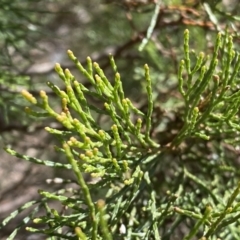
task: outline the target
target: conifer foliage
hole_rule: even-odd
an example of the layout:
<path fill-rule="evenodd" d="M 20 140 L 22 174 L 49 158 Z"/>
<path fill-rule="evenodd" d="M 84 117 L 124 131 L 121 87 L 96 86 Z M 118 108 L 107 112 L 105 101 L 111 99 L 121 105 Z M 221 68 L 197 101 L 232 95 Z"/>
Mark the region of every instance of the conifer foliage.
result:
<path fill-rule="evenodd" d="M 2 221 L 0 229 L 7 225 L 9 221 L 26 209 L 30 209 L 29 214 L 7 239 L 14 239 L 21 228 L 25 227 L 27 231 L 44 236 L 48 239 L 89 239 L 94 240 L 129 239 L 170 239 L 202 239 L 237 239 L 240 234 L 239 224 L 240 220 L 240 182 L 238 181 L 240 118 L 239 112 L 240 102 L 239 80 L 240 54 L 234 47 L 233 35 L 227 31 L 216 34 L 212 53 L 198 52 L 190 49 L 190 40 L 196 38 L 187 28 L 183 33 L 182 59 L 178 62 L 177 85 L 176 93 L 179 102 L 176 108 L 164 109 L 164 104 L 155 101 L 154 95 L 156 83 L 153 83 L 150 66 L 146 63 L 142 68 L 142 81 L 144 82 L 147 105 L 145 109 L 138 108 L 134 102 L 126 96 L 123 86 L 123 79 L 113 56 L 109 54 L 109 60 L 113 77 L 111 78 L 98 63 L 88 57 L 83 65 L 69 49 L 67 54 L 77 70 L 88 81 L 87 88 L 70 69 L 63 69 L 59 63 L 55 64 L 55 72 L 65 85 L 61 88 L 50 81 L 46 83 L 56 97 L 60 107 L 53 106 L 46 92 L 41 90 L 38 96 L 34 96 L 26 90 L 22 90 L 22 95 L 29 103 L 25 109 L 26 113 L 37 118 L 51 118 L 62 126 L 57 128 L 46 126 L 45 130 L 58 139 L 59 145 L 54 147 L 59 155 L 64 156 L 65 162 L 40 159 L 21 154 L 10 148 L 4 148 L 9 154 L 33 163 L 56 169 L 65 168 L 73 178 L 52 179 L 52 184 L 57 181 L 62 183 L 62 189 L 55 191 L 39 190 L 40 200 L 28 202 Z"/>

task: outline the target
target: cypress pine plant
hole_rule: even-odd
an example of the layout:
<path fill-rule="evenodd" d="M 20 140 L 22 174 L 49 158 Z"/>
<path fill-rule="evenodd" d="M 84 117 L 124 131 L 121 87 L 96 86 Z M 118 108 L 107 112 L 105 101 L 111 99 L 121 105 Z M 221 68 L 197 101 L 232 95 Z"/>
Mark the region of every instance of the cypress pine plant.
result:
<path fill-rule="evenodd" d="M 109 79 L 99 65 L 88 57 L 84 67 L 69 49 L 68 56 L 75 64 L 80 73 L 88 80 L 91 86 L 87 88 L 67 69 L 63 69 L 56 63 L 55 70 L 66 87 L 62 89 L 50 82 L 47 83 L 59 100 L 61 111 L 53 109 L 46 93 L 41 90 L 38 98 L 23 90 L 22 95 L 31 104 L 26 109 L 27 113 L 37 118 L 46 117 L 54 118 L 63 126 L 59 130 L 46 126 L 46 131 L 56 136 L 60 143 L 55 148 L 58 153 L 65 156 L 66 162 L 56 162 L 29 157 L 21 154 L 9 148 L 4 149 L 10 154 L 28 161 L 57 169 L 61 168 L 68 169 L 70 177 L 74 174 L 75 178 L 52 180 L 52 184 L 57 181 L 62 183 L 62 189 L 55 192 L 39 190 L 41 200 L 28 202 L 5 219 L 0 226 L 2 228 L 22 211 L 30 207 L 30 213 L 8 238 L 13 240 L 19 229 L 23 227 L 36 234 L 43 234 L 49 239 L 150 239 L 238 239 L 239 234 L 240 203 L 239 194 L 240 188 L 238 164 L 239 152 L 239 107 L 240 103 L 239 80 L 240 57 L 238 52 L 234 50 L 232 36 L 227 33 L 219 33 L 216 37 L 213 54 L 191 52 L 189 45 L 189 30 L 184 30 L 184 58 L 179 63 L 178 77 L 179 103 L 177 111 L 170 111 L 154 107 L 153 93 L 150 68 L 147 64 L 143 67 L 146 90 L 146 96 L 148 105 L 146 111 L 136 108 L 131 100 L 125 97 L 121 77 L 113 57 L 110 54 L 110 61 L 115 78 Z M 52 202 L 58 203 L 54 208 Z M 98 119 L 104 117 L 104 122 Z M 68 188 L 69 184 L 74 187 Z"/>

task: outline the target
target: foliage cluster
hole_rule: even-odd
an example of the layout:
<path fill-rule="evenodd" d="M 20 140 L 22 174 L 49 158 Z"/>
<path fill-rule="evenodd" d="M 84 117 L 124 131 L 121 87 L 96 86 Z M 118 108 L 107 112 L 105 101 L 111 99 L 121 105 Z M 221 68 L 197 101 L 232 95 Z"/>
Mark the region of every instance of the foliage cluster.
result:
<path fill-rule="evenodd" d="M 240 216 L 240 184 L 238 180 L 240 119 L 239 112 L 240 100 L 239 83 L 240 53 L 234 49 L 233 39 L 235 35 L 227 30 L 216 35 L 215 43 L 211 41 L 212 53 L 190 50 L 191 42 L 196 36 L 189 37 L 189 30 L 184 30 L 183 48 L 177 72 L 172 78 L 176 88 L 173 92 L 175 105 L 171 101 L 171 107 L 160 100 L 154 89 L 158 85 L 156 74 L 160 73 L 150 38 L 145 52 L 157 67 L 151 72 L 147 63 L 142 70 L 138 69 L 137 75 L 145 89 L 146 106 L 142 108 L 125 96 L 124 80 L 112 55 L 109 58 L 112 73 L 107 72 L 89 57 L 82 65 L 72 51 L 68 50 L 68 55 L 78 71 L 88 82 L 87 87 L 78 80 L 79 76 L 68 69 L 64 69 L 57 63 L 54 68 L 65 87 L 60 87 L 49 81 L 48 85 L 60 103 L 61 107 L 53 106 L 46 91 L 41 90 L 38 98 L 24 89 L 21 94 L 31 104 L 25 109 L 28 114 L 37 118 L 51 117 L 59 123 L 62 127 L 46 127 L 45 130 L 56 137 L 60 143 L 55 148 L 59 155 L 65 155 L 66 162 L 39 159 L 21 154 L 8 147 L 4 148 L 8 153 L 19 158 L 56 169 L 68 169 L 69 178 L 57 178 L 50 180 L 50 184 L 61 184 L 62 188 L 56 191 L 39 190 L 40 200 L 28 202 L 5 219 L 0 226 L 2 228 L 21 212 L 30 209 L 30 213 L 11 234 L 8 239 L 14 239 L 20 228 L 24 227 L 32 233 L 41 234 L 49 239 L 203 239 L 237 239 L 240 234 L 239 226 Z M 212 23 L 218 26 L 217 18 L 213 15 L 216 5 L 203 3 L 209 15 L 215 19 Z M 216 14 L 222 14 L 219 8 Z"/>

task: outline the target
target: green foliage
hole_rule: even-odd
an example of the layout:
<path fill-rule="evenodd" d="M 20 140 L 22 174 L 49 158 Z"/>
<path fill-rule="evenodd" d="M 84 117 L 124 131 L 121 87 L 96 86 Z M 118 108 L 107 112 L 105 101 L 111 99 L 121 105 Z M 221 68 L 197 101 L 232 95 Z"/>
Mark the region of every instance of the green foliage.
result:
<path fill-rule="evenodd" d="M 63 70 L 60 65 L 56 63 L 55 70 L 66 86 L 64 91 L 49 81 L 48 85 L 61 101 L 61 111 L 52 108 L 46 93 L 41 90 L 39 99 L 25 90 L 21 93 L 32 105 L 26 108 L 27 113 L 38 118 L 49 116 L 54 118 L 62 125 L 61 129 L 46 127 L 46 131 L 58 138 L 61 145 L 54 149 L 65 156 L 68 162 L 56 162 L 29 157 L 18 153 L 10 148 L 5 148 L 8 153 L 31 162 L 57 168 L 69 169 L 69 176 L 75 174 L 74 180 L 66 179 L 54 179 L 52 183 L 61 181 L 63 188 L 55 192 L 40 190 L 41 200 L 29 202 L 14 212 L 1 223 L 1 228 L 26 208 L 31 208 L 30 214 L 13 232 L 8 239 L 13 239 L 21 226 L 27 225 L 27 230 L 34 233 L 41 233 L 52 239 L 175 239 L 192 239 L 196 237 L 200 239 L 237 239 L 239 235 L 240 207 L 239 198 L 240 184 L 237 179 L 239 174 L 235 160 L 236 154 L 225 154 L 230 148 L 234 148 L 239 142 L 239 113 L 240 97 L 238 88 L 239 80 L 238 74 L 240 66 L 239 52 L 234 52 L 232 38 L 228 33 L 218 33 L 212 56 L 207 56 L 202 52 L 196 54 L 189 49 L 189 30 L 184 31 L 184 59 L 179 63 L 178 85 L 182 100 L 178 114 L 180 121 L 177 131 L 166 144 L 159 144 L 166 135 L 165 131 L 152 137 L 154 113 L 151 78 L 148 65 L 144 65 L 147 99 L 148 105 L 146 113 L 137 109 L 131 101 L 125 97 L 120 74 L 112 56 L 109 57 L 114 75 L 114 80 L 109 79 L 99 65 L 88 57 L 85 68 L 70 50 L 68 55 L 82 75 L 92 84 L 88 89 L 76 79 L 68 69 Z M 61 208 L 49 206 L 52 201 L 60 203 Z M 31 221 L 37 226 L 28 226 Z M 71 183 L 72 188 L 66 187 Z M 88 173 L 91 177 L 88 181 Z"/>
<path fill-rule="evenodd" d="M 55 163 L 50 161 L 45 161 L 21 155 L 10 149 L 5 150 L 11 154 L 32 162 L 49 166 L 70 169 L 75 173 L 76 179 L 76 183 L 80 188 L 72 192 L 70 197 L 63 196 L 66 190 L 55 193 L 50 193 L 42 190 L 38 193 L 44 197 L 41 202 L 48 210 L 46 200 L 54 199 L 59 201 L 66 207 L 72 210 L 68 216 L 59 217 L 57 225 L 46 216 L 34 220 L 35 223 L 48 223 L 53 228 L 41 231 L 29 227 L 28 231 L 41 232 L 53 237 L 55 231 L 59 232 L 64 226 L 68 226 L 71 230 L 79 227 L 83 228 L 83 232 L 92 239 L 97 239 L 98 235 L 98 225 L 102 226 L 107 232 L 102 214 L 102 207 L 97 213 L 95 204 L 92 199 L 91 191 L 97 191 L 98 188 L 109 189 L 107 193 L 108 201 L 112 202 L 107 210 L 116 212 L 112 217 L 113 225 L 116 229 L 117 224 L 128 207 L 137 195 L 138 188 L 142 178 L 143 173 L 137 163 L 144 157 L 146 152 L 153 151 L 160 146 L 150 139 L 151 117 L 153 108 L 151 82 L 148 65 L 144 66 L 147 85 L 148 100 L 149 104 L 147 113 L 145 114 L 133 106 L 132 102 L 127 98 L 125 98 L 119 73 L 112 57 L 110 59 L 115 75 L 114 86 L 110 83 L 97 63 L 92 63 L 91 59 L 87 57 L 87 70 L 81 65 L 71 51 L 68 51 L 69 56 L 79 70 L 91 83 L 94 89 L 90 90 L 86 88 L 74 78 L 74 77 L 67 68 L 64 72 L 58 63 L 55 68 L 59 76 L 64 82 L 66 87 L 66 91 L 61 90 L 55 85 L 49 82 L 48 86 L 61 98 L 62 108 L 60 115 L 49 106 L 48 97 L 44 91 L 40 92 L 41 101 L 39 101 L 28 92 L 24 90 L 22 94 L 29 102 L 43 110 L 39 113 L 34 109 L 26 108 L 26 111 L 30 114 L 37 117 L 42 117 L 48 115 L 56 118 L 63 126 L 65 130 L 60 130 L 47 127 L 46 130 L 50 133 L 56 135 L 60 140 L 63 146 L 57 150 L 64 153 L 68 160 L 68 164 Z M 89 188 L 84 179 L 83 172 L 90 173 L 93 178 L 102 178 L 96 185 Z M 108 124 L 107 129 L 104 129 L 96 123 L 97 116 L 93 117 L 94 113 L 106 115 Z M 87 97 L 94 97 L 98 102 L 102 102 L 103 109 L 98 108 L 88 102 Z M 123 203 L 119 203 L 117 209 L 114 202 L 121 193 L 127 197 L 124 201 L 124 205 L 119 209 Z M 67 238 L 68 234 L 58 234 L 54 236 L 61 236 Z M 111 185 L 115 183 L 118 190 L 112 189 Z M 58 216 L 56 210 L 50 210 L 50 212 L 54 211 L 55 215 Z M 146 131 L 142 132 L 143 123 Z M 4 226 L 9 219 L 3 222 Z M 79 208 L 74 204 L 79 204 Z M 108 234 L 103 231 L 103 235 Z M 139 160 L 135 161 L 138 156 Z M 98 214 L 100 218 L 99 224 Z M 86 205 L 88 209 L 86 212 Z"/>
<path fill-rule="evenodd" d="M 22 101 L 19 97 L 18 90 L 20 88 L 24 88 L 31 89 L 32 83 L 29 76 L 24 73 L 24 69 L 27 69 L 31 61 L 29 56 L 31 48 L 40 48 L 36 45 L 36 41 L 42 33 L 42 24 L 39 20 L 39 13 L 43 11 L 43 1 L 38 1 L 37 3 L 31 0 L 24 1 L 14 0 L 10 2 L 5 0 L 1 0 L 0 19 L 0 46 L 1 50 L 0 65 L 0 110 L 1 114 L 0 119 L 1 125 L 0 130 L 4 130 L 6 126 L 16 127 L 20 128 L 25 125 L 26 121 L 20 109 L 23 108 Z M 15 115 L 18 115 L 18 119 L 21 120 L 21 124 L 17 123 L 13 120 Z"/>
<path fill-rule="evenodd" d="M 213 56 L 210 60 L 204 57 L 204 53 L 201 52 L 197 57 L 195 65 L 191 66 L 191 63 L 189 55 L 189 43 L 188 45 L 189 33 L 186 29 L 185 34 L 184 49 L 185 55 L 185 59 L 181 61 L 179 69 L 179 90 L 185 101 L 184 125 L 177 137 L 173 140 L 172 144 L 177 145 L 181 143 L 184 138 L 189 136 L 192 132 L 196 136 L 201 137 L 206 140 L 211 139 L 209 135 L 222 134 L 227 134 L 230 132 L 235 132 L 239 130 L 238 125 L 239 118 L 236 114 L 239 108 L 238 87 L 238 80 L 237 76 L 240 66 L 239 54 L 233 50 L 232 36 L 226 36 L 222 42 L 221 39 L 221 33 L 218 34 L 214 49 Z M 184 67 L 187 75 L 186 79 L 183 78 Z M 218 64 L 218 59 L 219 54 L 222 58 L 220 64 Z M 220 48 L 222 44 L 222 52 Z"/>
<path fill-rule="evenodd" d="M 70 50 L 68 55 L 75 68 L 70 65 L 71 72 L 56 63 L 55 69 L 63 84 L 47 81 L 50 91 L 40 91 L 40 96 L 36 96 L 36 91 L 32 91 L 31 81 L 20 73 L 17 67 L 25 67 L 30 46 L 35 47 L 35 40 L 40 28 L 39 19 L 43 20 L 43 25 L 49 25 L 50 15 L 46 18 L 38 17 L 41 12 L 46 1 L 3 1 L 0 13 L 0 43 L 4 50 L 1 59 L 0 92 L 0 131 L 12 116 L 26 126 L 25 114 L 19 106 L 23 105 L 18 93 L 19 87 L 27 89 L 22 91 L 22 95 L 29 103 L 26 113 L 40 122 L 44 119 L 49 118 L 58 123 L 47 126 L 45 130 L 56 138 L 59 144 L 55 148 L 59 159 L 45 160 L 21 154 L 9 147 L 4 148 L 12 156 L 53 169 L 60 177 L 60 170 L 64 169 L 68 173 L 63 177 L 46 180 L 52 189 L 39 189 L 39 199 L 25 204 L 5 218 L 0 225 L 1 231 L 24 211 L 27 215 L 10 234 L 8 239 L 16 239 L 21 229 L 25 229 L 40 238 L 53 239 L 186 239 L 239 239 L 240 208 L 239 157 L 239 108 L 240 104 L 239 83 L 240 58 L 238 45 L 234 46 L 233 42 L 237 42 L 239 23 L 238 8 L 234 9 L 235 14 L 225 13 L 226 1 L 185 1 L 187 6 L 182 6 L 182 1 L 128 1 L 106 0 L 110 7 L 103 5 L 95 9 L 96 1 L 88 1 L 73 6 L 76 11 L 90 4 L 95 18 L 86 25 L 81 25 L 81 31 L 85 34 L 79 34 L 78 25 L 71 37 L 72 41 L 77 43 L 73 50 L 84 55 L 90 45 L 97 51 L 102 47 L 114 46 L 111 50 L 116 57 L 110 55 L 109 59 L 111 70 L 109 70 L 104 58 L 97 57 L 99 63 L 93 62 L 89 56 L 82 65 Z M 11 68 L 17 55 L 24 59 L 16 68 Z M 72 29 L 77 15 L 72 13 L 68 16 Z M 56 22 L 64 21 L 63 15 L 59 15 Z M 187 30 L 182 34 L 185 25 L 193 25 Z M 86 43 L 85 48 L 79 43 L 79 39 Z M 134 89 L 128 86 L 136 84 L 141 85 Z M 59 1 L 65 10 L 65 2 Z M 83 11 L 87 19 L 92 17 Z M 119 11 L 119 6 L 128 11 Z M 141 86 L 145 91 L 143 95 L 140 91 Z M 125 14 L 129 20 L 126 25 Z M 214 29 L 220 32 L 216 36 Z M 118 45 L 121 40 L 127 41 Z M 138 47 L 130 47 L 139 43 Z M 136 49 L 143 50 L 140 54 Z"/>

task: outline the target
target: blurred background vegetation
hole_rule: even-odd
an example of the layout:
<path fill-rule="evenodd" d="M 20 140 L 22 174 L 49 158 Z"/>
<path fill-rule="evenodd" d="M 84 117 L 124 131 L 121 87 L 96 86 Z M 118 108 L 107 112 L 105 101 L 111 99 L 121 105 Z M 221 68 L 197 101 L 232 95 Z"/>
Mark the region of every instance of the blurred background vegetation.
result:
<path fill-rule="evenodd" d="M 165 131 L 165 135 L 158 134 L 169 128 L 174 130 L 181 122 L 176 112 L 181 110 L 182 101 L 177 89 L 177 78 L 178 64 L 183 56 L 183 32 L 187 27 L 190 31 L 191 36 L 190 43 L 198 54 L 200 50 L 211 54 L 217 31 L 228 31 L 233 34 L 237 49 L 239 50 L 240 8 L 238 1 L 222 0 L 224 1 L 172 0 L 159 1 L 160 5 L 155 26 L 148 42 L 141 52 L 139 46 L 147 35 L 158 0 L 90 0 L 86 1 L 48 0 L 11 0 L 0 0 L 0 47 L 1 51 L 0 60 L 0 147 L 0 220 L 21 204 L 38 196 L 36 190 L 46 184 L 43 179 L 55 177 L 56 173 L 39 166 L 33 166 L 27 163 L 9 156 L 2 149 L 6 144 L 24 154 L 45 159 L 59 160 L 53 149 L 54 141 L 44 132 L 44 127 L 48 125 L 56 126 L 56 124 L 48 119 L 33 119 L 26 115 L 24 111 L 25 102 L 20 93 L 22 89 L 27 89 L 37 97 L 39 90 L 45 89 L 54 105 L 55 98 L 46 84 L 48 80 L 61 87 L 61 83 L 54 71 L 54 65 L 57 61 L 74 72 L 79 77 L 79 81 L 84 83 L 85 79 L 78 75 L 73 65 L 67 58 L 66 51 L 70 48 L 84 65 L 87 56 L 98 62 L 112 80 L 113 76 L 108 58 L 109 53 L 113 54 L 117 63 L 127 96 L 133 99 L 137 107 L 146 110 L 146 101 L 144 97 L 143 64 L 148 63 L 151 69 L 151 74 L 153 82 L 155 109 L 154 122 L 155 126 L 153 135 L 158 138 L 160 143 L 165 144 L 171 141 L 173 133 Z M 1 239 L 5 239 L 8 234 L 18 222 L 20 217 L 0 234 Z M 162 113 L 172 111 L 167 116 Z M 169 121 L 174 127 L 168 126 Z"/>

